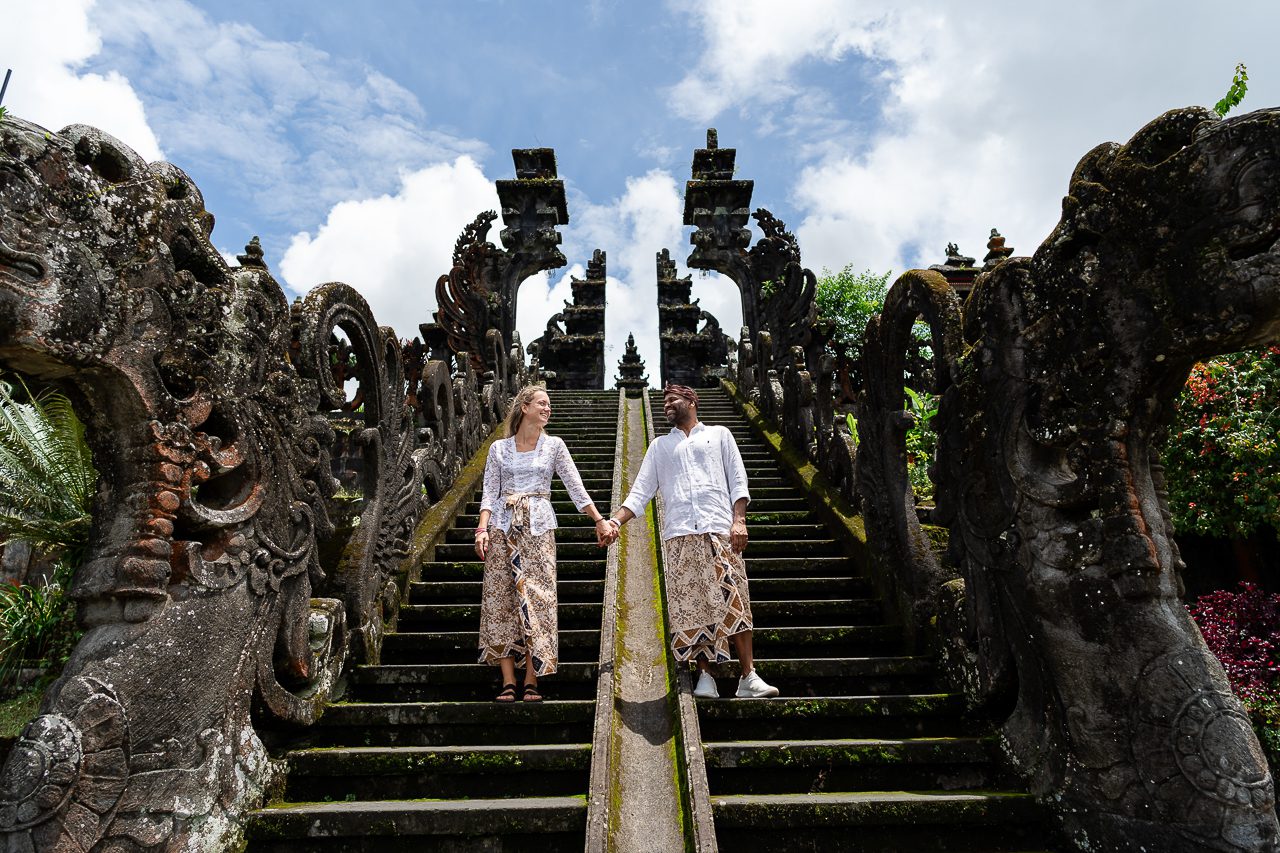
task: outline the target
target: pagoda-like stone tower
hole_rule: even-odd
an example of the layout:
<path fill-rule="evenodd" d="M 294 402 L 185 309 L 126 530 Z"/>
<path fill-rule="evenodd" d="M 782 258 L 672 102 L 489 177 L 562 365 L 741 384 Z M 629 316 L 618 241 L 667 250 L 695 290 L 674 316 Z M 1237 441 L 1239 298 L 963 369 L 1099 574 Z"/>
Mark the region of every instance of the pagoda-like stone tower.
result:
<path fill-rule="evenodd" d="M 588 265 L 585 279 L 571 278 L 573 303 L 566 302 L 564 310 L 550 317 L 545 334 L 529 346 L 529 353 L 538 358 L 548 389 L 603 390 L 605 386 L 604 341 L 606 268 L 606 252 L 596 248 Z"/>
<path fill-rule="evenodd" d="M 692 287 L 691 276 L 677 278 L 675 264 L 670 258 L 669 250 L 664 248 L 657 255 L 656 263 L 661 359 L 660 370 L 663 383 L 674 383 L 697 387 L 711 387 L 718 384 L 718 377 L 727 363 L 731 340 L 722 332 L 717 319 L 690 300 Z M 704 320 L 705 324 L 700 331 L 697 326 Z"/>
<path fill-rule="evenodd" d="M 627 397 L 636 398 L 642 396 L 644 389 L 648 387 L 649 378 L 645 372 L 645 364 L 638 352 L 634 339 L 634 335 L 629 333 L 624 354 L 619 361 L 615 387 L 625 390 Z"/>

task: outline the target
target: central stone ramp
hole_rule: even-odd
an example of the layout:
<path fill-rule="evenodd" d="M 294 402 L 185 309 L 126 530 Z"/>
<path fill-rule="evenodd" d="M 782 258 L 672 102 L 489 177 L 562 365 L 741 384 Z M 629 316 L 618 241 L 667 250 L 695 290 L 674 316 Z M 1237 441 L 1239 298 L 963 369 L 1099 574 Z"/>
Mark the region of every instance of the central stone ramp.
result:
<path fill-rule="evenodd" d="M 903 634 L 849 553 L 852 544 L 821 521 L 803 490 L 784 477 L 778 458 L 722 389 L 700 391 L 699 415 L 705 423 L 726 425 L 734 434 L 746 465 L 752 497 L 748 512 L 750 542 L 745 553 L 755 624 L 755 652 L 760 675 L 781 690 L 780 698 L 696 700 L 717 842 L 725 851 L 1005 851 L 1043 848 L 1045 831 L 1037 805 L 998 772 L 989 725 L 964 719 L 962 698 L 940 689 L 932 660 L 905 653 Z M 733 697 L 740 671 L 736 661 L 719 668 L 720 696 Z M 655 433 L 666 433 L 660 393 L 651 396 Z"/>
<path fill-rule="evenodd" d="M 594 525 L 575 509 L 558 478 L 553 481 L 552 499 L 560 524 L 557 541 L 561 668 L 539 682 L 548 700 L 537 704 L 501 705 L 491 701 L 500 688 L 497 668 L 477 665 L 482 566 L 474 554 L 473 535 L 479 515 L 479 486 L 409 590 L 396 632 L 386 635 L 381 665 L 360 667 L 354 672 L 348 701 L 329 706 L 302 746 L 287 753 L 289 772 L 282 802 L 254 813 L 247 830 L 250 851 L 581 851 L 584 847 L 606 552 L 595 545 Z M 613 479 L 618 407 L 618 392 L 551 391 L 553 413 L 548 431 L 564 439 L 600 512 L 608 514 Z"/>

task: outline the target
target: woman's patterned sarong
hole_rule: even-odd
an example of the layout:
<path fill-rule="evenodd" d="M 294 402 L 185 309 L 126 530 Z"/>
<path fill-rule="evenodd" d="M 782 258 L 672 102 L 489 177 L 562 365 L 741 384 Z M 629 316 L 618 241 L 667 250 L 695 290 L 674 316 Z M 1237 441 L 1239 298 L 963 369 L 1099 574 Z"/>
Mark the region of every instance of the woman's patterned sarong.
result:
<path fill-rule="evenodd" d="M 555 673 L 558 667 L 558 627 L 555 542 L 553 529 L 533 537 L 529 532 L 529 497 L 547 497 L 543 494 L 522 493 L 507 496 L 513 512 L 510 528 L 506 533 L 497 528 L 490 528 L 489 546 L 484 565 L 479 638 L 481 664 L 497 665 L 500 658 L 513 657 L 517 667 L 530 666 L 538 677 Z"/>
<path fill-rule="evenodd" d="M 664 542 L 664 573 L 673 652 L 678 661 L 699 660 L 722 663 L 729 659 L 728 637 L 753 629 L 747 578 L 743 557 L 732 550 L 728 535 L 709 533 L 678 536 Z"/>

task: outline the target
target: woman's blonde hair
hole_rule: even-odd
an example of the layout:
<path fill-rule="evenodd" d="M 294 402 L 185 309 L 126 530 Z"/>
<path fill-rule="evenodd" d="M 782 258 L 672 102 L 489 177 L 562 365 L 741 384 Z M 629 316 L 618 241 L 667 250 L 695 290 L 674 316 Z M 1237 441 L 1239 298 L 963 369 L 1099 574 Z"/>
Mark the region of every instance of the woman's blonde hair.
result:
<path fill-rule="evenodd" d="M 546 393 L 547 389 L 544 385 L 531 385 L 523 386 L 513 397 L 510 408 L 505 420 L 505 437 L 510 437 L 516 434 L 523 419 L 523 407 L 532 401 L 535 394 L 539 392 Z"/>

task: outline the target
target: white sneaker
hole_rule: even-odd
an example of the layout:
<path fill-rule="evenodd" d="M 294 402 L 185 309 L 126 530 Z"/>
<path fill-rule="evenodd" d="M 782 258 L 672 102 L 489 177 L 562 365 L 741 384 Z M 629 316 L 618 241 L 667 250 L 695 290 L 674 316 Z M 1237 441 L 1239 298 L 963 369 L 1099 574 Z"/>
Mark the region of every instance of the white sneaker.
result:
<path fill-rule="evenodd" d="M 699 675 L 696 685 L 693 691 L 693 695 L 698 698 L 719 698 L 718 688 L 715 681 L 708 672 L 702 671 Z"/>
<path fill-rule="evenodd" d="M 779 695 L 779 690 L 765 682 L 754 669 L 749 674 L 741 678 L 736 693 L 737 698 L 762 698 L 775 697 Z"/>

